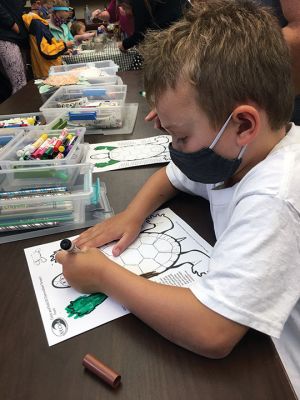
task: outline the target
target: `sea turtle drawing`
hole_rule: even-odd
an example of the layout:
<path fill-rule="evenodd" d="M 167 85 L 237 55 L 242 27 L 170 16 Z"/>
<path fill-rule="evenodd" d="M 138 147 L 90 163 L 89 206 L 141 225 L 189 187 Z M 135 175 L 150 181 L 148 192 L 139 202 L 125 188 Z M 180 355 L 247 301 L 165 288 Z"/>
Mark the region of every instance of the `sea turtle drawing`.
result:
<path fill-rule="evenodd" d="M 101 168 L 116 164 L 121 162 L 125 162 L 141 160 L 149 160 L 153 159 L 153 162 L 156 162 L 155 158 L 162 157 L 167 163 L 170 159 L 169 154 L 167 150 L 170 139 L 167 135 L 162 135 L 157 137 L 153 138 L 152 143 L 148 143 L 136 144 L 134 145 L 130 144 L 123 146 L 119 147 L 111 145 L 112 146 L 98 146 L 93 149 L 97 151 L 97 153 L 90 156 L 91 160 L 92 158 L 100 161 L 94 164 L 97 168 Z"/>
<path fill-rule="evenodd" d="M 142 231 L 137 239 L 119 256 L 113 258 L 116 262 L 124 266 L 131 271 L 148 279 L 163 273 L 171 269 L 177 268 L 185 264 L 191 266 L 191 272 L 200 277 L 207 272 L 207 264 L 203 259 L 209 258 L 209 254 L 204 251 L 197 249 L 183 251 L 182 243 L 187 237 L 176 238 L 172 236 L 172 231 L 174 225 L 170 218 L 163 214 L 156 214 L 152 217 L 161 217 L 161 223 L 152 223 L 150 219 L 146 220 L 147 227 Z M 100 249 L 107 255 L 112 257 L 111 246 L 107 245 Z M 163 228 L 159 226 L 163 223 Z"/>

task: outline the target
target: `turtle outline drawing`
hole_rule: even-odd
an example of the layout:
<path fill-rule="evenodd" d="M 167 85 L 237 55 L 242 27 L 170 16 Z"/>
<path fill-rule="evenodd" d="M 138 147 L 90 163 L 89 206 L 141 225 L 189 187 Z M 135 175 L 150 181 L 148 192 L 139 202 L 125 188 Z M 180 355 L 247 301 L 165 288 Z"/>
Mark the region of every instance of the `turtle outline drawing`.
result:
<path fill-rule="evenodd" d="M 157 158 L 162 157 L 167 163 L 170 159 L 168 149 L 168 145 L 170 141 L 169 137 L 165 135 L 152 138 L 152 143 L 144 143 L 132 145 L 133 144 L 125 144 L 121 146 L 106 145 L 102 146 L 101 145 L 94 148 L 94 150 L 99 151 L 99 153 L 90 155 L 90 159 L 95 160 L 100 160 L 94 164 L 98 168 L 102 168 L 123 162 L 137 161 L 146 160 L 148 161 L 153 159 L 153 163 L 155 163 Z"/>
<path fill-rule="evenodd" d="M 210 258 L 209 254 L 205 251 L 197 249 L 192 249 L 184 251 L 182 248 L 182 243 L 187 237 L 176 238 L 170 234 L 175 225 L 171 219 L 163 213 L 158 212 L 148 217 L 145 222 L 148 226 L 143 229 L 137 239 L 119 257 L 114 257 L 114 261 L 124 266 L 133 272 L 148 279 L 154 277 L 172 269 L 178 268 L 185 264 L 190 266 L 192 273 L 201 277 L 207 273 L 207 270 L 203 270 L 203 256 Z M 110 243 L 109 245 L 102 247 L 102 251 L 108 256 L 112 256 Z M 153 217 L 163 217 L 163 220 L 157 223 L 151 222 Z M 159 227 L 160 223 L 164 226 L 160 231 Z"/>

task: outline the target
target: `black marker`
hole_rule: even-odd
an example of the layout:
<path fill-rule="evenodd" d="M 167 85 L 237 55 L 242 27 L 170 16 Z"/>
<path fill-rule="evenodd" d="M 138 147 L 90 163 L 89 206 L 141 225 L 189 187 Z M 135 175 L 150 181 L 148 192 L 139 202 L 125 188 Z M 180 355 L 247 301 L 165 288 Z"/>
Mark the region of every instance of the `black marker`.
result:
<path fill-rule="evenodd" d="M 71 253 L 78 252 L 80 252 L 80 250 L 71 240 L 67 239 L 63 239 L 60 243 L 60 245 L 61 249 Z"/>

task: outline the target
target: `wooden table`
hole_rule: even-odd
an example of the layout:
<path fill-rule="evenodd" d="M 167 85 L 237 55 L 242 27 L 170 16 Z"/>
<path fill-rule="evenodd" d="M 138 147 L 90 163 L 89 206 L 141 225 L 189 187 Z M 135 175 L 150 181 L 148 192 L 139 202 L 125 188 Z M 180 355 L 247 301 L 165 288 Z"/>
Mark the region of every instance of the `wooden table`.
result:
<path fill-rule="evenodd" d="M 3 400 L 101 400 L 111 399 L 134 400 L 194 400 L 287 400 L 296 398 L 270 338 L 251 330 L 229 356 L 222 360 L 210 360 L 187 351 L 167 341 L 131 314 L 54 346 L 48 346 L 23 250 L 27 247 L 60 239 L 61 234 L 0 245 L 1 266 L 0 271 L 0 361 L 0 395 Z M 106 182 L 111 203 L 116 212 L 122 210 L 142 184 L 158 167 L 150 166 L 139 168 L 102 173 L 101 178 Z M 208 203 L 200 198 L 182 195 L 167 204 L 212 245 L 215 241 Z M 151 124 L 145 124 L 143 118 L 148 110 L 145 100 L 138 93 L 142 88 L 141 74 L 137 71 L 120 74 L 128 87 L 128 102 L 140 102 L 140 108 L 133 136 L 115 137 L 88 136 L 91 142 L 143 137 L 157 134 Z M 122 374 L 122 385 L 116 390 L 112 389 L 84 370 L 81 364 L 82 359 L 86 353 L 92 353 Z M 34 84 L 30 84 L 0 106 L 0 114 L 37 111 L 41 103 L 41 98 Z"/>

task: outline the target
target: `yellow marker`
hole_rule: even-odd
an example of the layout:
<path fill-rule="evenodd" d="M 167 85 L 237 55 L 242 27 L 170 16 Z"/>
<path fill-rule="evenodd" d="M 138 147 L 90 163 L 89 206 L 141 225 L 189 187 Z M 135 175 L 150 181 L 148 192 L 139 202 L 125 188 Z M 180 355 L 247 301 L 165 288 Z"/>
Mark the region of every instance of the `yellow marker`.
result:
<path fill-rule="evenodd" d="M 36 118 L 34 117 L 31 117 L 27 118 L 27 123 L 30 125 L 35 125 L 36 121 Z"/>
<path fill-rule="evenodd" d="M 65 139 L 63 144 L 58 147 L 58 151 L 61 153 L 63 153 L 70 142 L 72 140 L 73 136 L 72 134 L 68 134 Z"/>
<path fill-rule="evenodd" d="M 42 134 L 34 143 L 30 145 L 30 152 L 31 152 L 40 147 L 48 137 L 48 134 L 44 133 L 46 134 Z"/>

